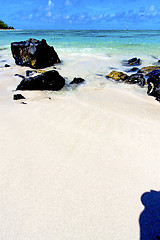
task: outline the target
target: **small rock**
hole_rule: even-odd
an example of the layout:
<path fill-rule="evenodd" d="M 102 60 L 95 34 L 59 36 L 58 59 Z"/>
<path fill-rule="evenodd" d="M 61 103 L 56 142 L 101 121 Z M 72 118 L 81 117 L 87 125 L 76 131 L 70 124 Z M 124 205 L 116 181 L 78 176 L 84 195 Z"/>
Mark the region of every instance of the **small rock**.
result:
<path fill-rule="evenodd" d="M 85 80 L 82 78 L 76 78 L 76 77 L 73 79 L 74 80 L 69 83 L 72 84 L 80 84 L 84 82 Z"/>
<path fill-rule="evenodd" d="M 21 104 L 28 104 L 25 102 L 21 102 Z"/>
<path fill-rule="evenodd" d="M 142 87 L 143 86 L 145 85 L 145 79 L 143 75 L 144 74 L 133 74 L 126 79 L 128 80 L 125 80 L 125 83 L 132 84 L 137 84 Z"/>
<path fill-rule="evenodd" d="M 128 72 L 136 72 L 140 69 L 136 67 L 134 67 L 129 70 L 126 71 Z"/>
<path fill-rule="evenodd" d="M 123 65 L 128 66 L 136 66 L 141 65 L 142 62 L 141 59 L 137 59 L 136 57 L 128 60 L 124 60 L 123 62 Z"/>
<path fill-rule="evenodd" d="M 114 70 L 118 69 L 114 67 L 109 67 L 109 69 Z"/>
<path fill-rule="evenodd" d="M 114 71 L 111 72 L 111 73 L 106 76 L 106 77 L 111 78 L 117 81 L 121 81 L 119 80 L 124 81 L 128 78 L 128 75 L 122 72 Z"/>
<path fill-rule="evenodd" d="M 23 95 L 19 94 L 14 94 L 13 96 L 13 100 L 15 100 L 26 99 Z"/>
<path fill-rule="evenodd" d="M 101 74 L 96 74 L 96 76 L 104 77 L 103 76 L 105 75 Z"/>
<path fill-rule="evenodd" d="M 17 76 L 23 79 L 25 79 L 25 77 L 19 74 L 16 74 L 13 76 Z"/>
<path fill-rule="evenodd" d="M 33 75 L 34 73 L 35 72 L 31 70 L 27 70 L 26 73 L 27 78 L 28 77 Z"/>
<path fill-rule="evenodd" d="M 135 65 L 133 66 L 137 65 L 141 65 L 141 59 L 133 58 L 131 59 L 129 59 L 128 62 L 129 65 Z"/>
<path fill-rule="evenodd" d="M 5 64 L 4 68 L 5 67 L 10 67 L 10 65 L 9 64 Z"/>

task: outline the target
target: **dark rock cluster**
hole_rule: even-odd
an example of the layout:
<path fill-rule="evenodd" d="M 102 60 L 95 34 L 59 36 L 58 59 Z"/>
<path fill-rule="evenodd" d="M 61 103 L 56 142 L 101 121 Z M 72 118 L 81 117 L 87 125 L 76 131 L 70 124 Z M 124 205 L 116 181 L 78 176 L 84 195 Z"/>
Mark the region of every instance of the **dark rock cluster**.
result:
<path fill-rule="evenodd" d="M 134 67 L 126 72 L 138 72 L 129 76 L 125 73 L 117 71 L 113 71 L 106 76 L 107 78 L 111 78 L 117 81 L 122 82 L 129 84 L 136 84 L 142 87 L 146 84 L 148 85 L 148 87 L 147 94 L 155 97 L 156 99 L 156 100 L 160 101 L 160 66 L 149 66 L 139 69 Z M 140 59 L 134 58 L 127 61 L 126 62 L 127 64 L 125 65 L 137 65 L 141 63 L 142 62 Z"/>
<path fill-rule="evenodd" d="M 15 76 L 22 78 L 22 80 L 15 90 L 23 90 L 21 91 L 28 90 L 40 90 L 57 91 L 61 90 L 64 86 L 65 84 L 65 80 L 56 70 L 44 71 L 40 74 L 36 76 L 32 77 L 31 76 L 35 73 L 39 72 L 40 71 L 35 71 L 27 70 L 26 72 L 26 76 L 30 76 L 28 78 L 23 76 L 19 74 L 15 74 Z M 86 81 L 82 78 L 76 78 L 76 77 L 68 84 L 71 85 L 77 85 L 77 86 L 85 82 Z M 15 98 L 14 100 L 16 100 Z"/>
<path fill-rule="evenodd" d="M 28 66 L 32 68 L 43 68 L 54 65 L 54 63 L 60 63 L 60 60 L 53 47 L 50 47 L 43 38 L 41 41 L 34 39 L 28 39 L 30 40 L 19 42 L 15 42 L 11 44 L 11 48 L 13 56 L 15 60 L 16 64 L 23 66 Z M 113 79 L 116 81 L 123 82 L 127 84 L 136 84 L 142 87 L 146 84 L 148 84 L 148 95 L 155 96 L 156 100 L 160 101 L 160 66 L 150 66 L 144 67 L 140 69 L 136 67 L 142 64 L 142 60 L 135 57 L 131 59 L 122 61 L 122 64 L 129 67 L 134 66 L 130 69 L 125 72 L 134 74 L 129 75 L 123 72 L 118 71 L 114 70 L 105 77 Z M 65 79 L 55 70 L 46 71 L 38 70 L 26 70 L 26 77 L 18 74 L 15 74 L 23 79 L 17 87 L 16 90 L 44 90 L 57 91 L 63 88 L 65 84 Z M 85 82 L 84 78 L 76 77 L 68 85 L 79 85 Z M 15 95 L 14 100 L 20 99 L 22 97 L 19 95 Z M 33 77 L 31 76 L 35 73 L 41 73 Z"/>
<path fill-rule="evenodd" d="M 126 74 L 122 72 L 117 71 L 113 71 L 105 77 L 110 78 L 111 78 L 117 81 L 118 81 L 130 84 L 138 84 L 140 86 L 144 86 L 145 84 L 145 79 L 143 75 L 144 74 L 139 73 L 133 74 L 129 76 Z"/>

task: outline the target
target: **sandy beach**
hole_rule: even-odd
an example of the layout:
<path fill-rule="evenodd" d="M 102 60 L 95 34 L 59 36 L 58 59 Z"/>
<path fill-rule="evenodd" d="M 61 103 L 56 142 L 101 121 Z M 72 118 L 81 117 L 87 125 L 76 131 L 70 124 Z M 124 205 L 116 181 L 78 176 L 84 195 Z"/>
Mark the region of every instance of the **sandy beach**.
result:
<path fill-rule="evenodd" d="M 0 143 L 1 149 L 0 166 L 0 238 L 5 240 L 9 239 L 16 240 L 47 240 L 51 239 L 62 240 L 112 240 L 131 240 L 140 239 L 139 217 L 144 208 L 140 199 L 143 193 L 153 190 L 159 190 L 160 149 L 158 140 L 160 135 L 160 104 L 153 98 L 143 94 L 137 90 L 131 88 L 107 86 L 103 88 L 93 88 L 87 85 L 70 94 L 57 94 L 46 92 L 24 92 L 26 104 L 12 100 L 13 94 L 19 80 L 15 77 L 9 78 L 4 76 L 7 70 L 1 70 L 2 79 L 0 85 L 1 92 L 0 107 Z"/>

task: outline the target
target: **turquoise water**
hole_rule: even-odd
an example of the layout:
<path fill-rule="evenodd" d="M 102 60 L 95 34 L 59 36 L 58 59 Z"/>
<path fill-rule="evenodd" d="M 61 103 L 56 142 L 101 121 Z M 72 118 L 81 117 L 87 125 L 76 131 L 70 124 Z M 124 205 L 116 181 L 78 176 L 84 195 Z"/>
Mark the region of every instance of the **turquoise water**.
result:
<path fill-rule="evenodd" d="M 155 55 L 153 56 L 158 57 L 160 53 L 160 31 L 133 31 L 125 30 L 127 31 L 96 30 L 18 30 L 14 31 L 0 31 L 0 50 L 2 50 L 6 47 L 9 48 L 11 42 L 18 41 L 26 40 L 30 38 L 35 38 L 40 40 L 43 38 L 47 39 L 48 44 L 53 45 L 57 49 L 61 51 L 76 52 L 104 53 L 109 54 L 128 54 L 133 53 L 141 55 L 142 54 Z"/>

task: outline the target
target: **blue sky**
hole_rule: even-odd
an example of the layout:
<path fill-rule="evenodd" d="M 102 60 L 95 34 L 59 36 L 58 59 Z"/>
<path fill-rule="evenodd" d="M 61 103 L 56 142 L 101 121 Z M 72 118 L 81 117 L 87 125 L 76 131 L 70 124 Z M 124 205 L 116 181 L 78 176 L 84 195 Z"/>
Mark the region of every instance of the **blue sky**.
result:
<path fill-rule="evenodd" d="M 160 9 L 159 0 L 151 0 L 153 1 L 145 0 L 76 0 L 20 0 L 8 0 L 4 1 L 0 0 L 1 5 L 0 12 L 0 19 L 9 25 L 11 25 L 18 29 L 124 29 L 128 26 L 128 29 L 160 29 Z"/>

